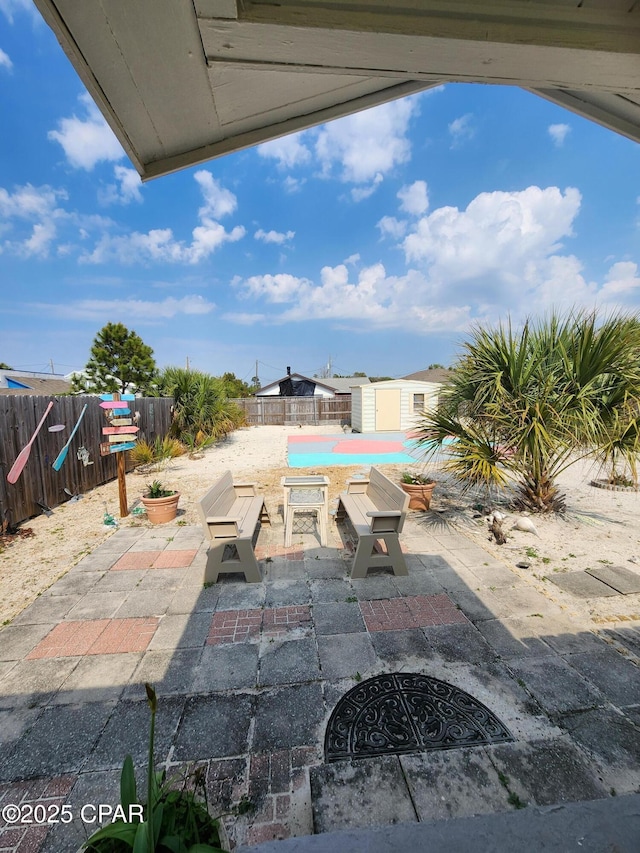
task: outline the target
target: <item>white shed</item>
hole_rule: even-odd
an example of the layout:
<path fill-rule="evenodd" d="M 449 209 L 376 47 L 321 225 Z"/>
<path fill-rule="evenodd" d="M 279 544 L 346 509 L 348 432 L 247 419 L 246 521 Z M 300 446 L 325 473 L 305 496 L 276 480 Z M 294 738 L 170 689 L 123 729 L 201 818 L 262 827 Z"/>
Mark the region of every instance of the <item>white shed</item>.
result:
<path fill-rule="evenodd" d="M 412 380 L 397 379 L 383 381 L 352 388 L 352 408 L 351 423 L 354 431 L 364 433 L 384 431 L 406 431 L 412 429 L 416 424 L 423 410 L 436 407 L 439 392 L 442 387 L 441 383 L 435 383 Z"/>

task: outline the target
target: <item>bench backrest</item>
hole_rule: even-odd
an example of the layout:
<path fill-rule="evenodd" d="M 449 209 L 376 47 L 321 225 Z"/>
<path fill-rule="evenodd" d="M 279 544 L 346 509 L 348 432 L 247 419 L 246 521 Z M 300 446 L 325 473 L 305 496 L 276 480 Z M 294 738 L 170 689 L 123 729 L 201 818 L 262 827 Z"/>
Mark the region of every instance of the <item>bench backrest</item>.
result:
<path fill-rule="evenodd" d="M 402 490 L 400 486 L 394 483 L 384 475 L 376 467 L 371 467 L 369 475 L 369 482 L 366 493 L 370 499 L 379 510 L 395 510 L 400 511 L 402 515 L 398 529 L 398 533 L 402 531 L 404 522 L 408 508 L 409 500 L 409 496 Z"/>
<path fill-rule="evenodd" d="M 201 521 L 204 526 L 207 526 L 206 519 L 210 516 L 223 516 L 227 514 L 233 505 L 236 498 L 231 471 L 226 471 L 198 502 L 198 510 Z"/>

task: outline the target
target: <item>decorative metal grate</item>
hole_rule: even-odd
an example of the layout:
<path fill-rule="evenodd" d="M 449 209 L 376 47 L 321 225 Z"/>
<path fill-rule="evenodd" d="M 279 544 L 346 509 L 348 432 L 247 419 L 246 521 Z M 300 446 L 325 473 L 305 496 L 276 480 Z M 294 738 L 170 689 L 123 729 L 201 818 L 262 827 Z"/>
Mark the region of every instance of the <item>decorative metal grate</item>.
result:
<path fill-rule="evenodd" d="M 446 682 L 421 674 L 396 673 L 377 676 L 361 683 L 347 692 L 337 704 L 329 720 L 325 737 L 325 761 L 330 762 L 344 759 L 416 752 L 511 741 L 513 736 L 492 711 L 466 692 Z"/>

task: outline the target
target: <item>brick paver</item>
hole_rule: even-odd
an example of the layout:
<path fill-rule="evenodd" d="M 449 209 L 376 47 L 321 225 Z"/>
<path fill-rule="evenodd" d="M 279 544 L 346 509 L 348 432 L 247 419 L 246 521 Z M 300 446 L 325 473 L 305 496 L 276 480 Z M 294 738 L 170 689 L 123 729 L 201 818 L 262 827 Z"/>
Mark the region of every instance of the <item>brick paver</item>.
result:
<path fill-rule="evenodd" d="M 140 569 L 149 569 L 153 567 L 154 563 L 163 552 L 159 551 L 131 551 L 126 553 L 113 565 L 112 570 L 113 571 Z"/>
<path fill-rule="evenodd" d="M 64 803 L 76 780 L 75 776 L 65 775 L 56 777 L 0 784 L 0 852 L 5 853 L 36 853 L 40 850 L 48 831 L 49 826 L 44 821 L 56 819 L 60 814 L 59 810 Z M 14 822 L 9 822 L 4 818 L 12 813 L 3 811 L 9 804 L 17 806 L 21 820 Z"/>
<path fill-rule="evenodd" d="M 269 638 L 281 636 L 291 629 L 308 627 L 311 622 L 311 613 L 309 605 L 299 605 L 297 606 L 289 606 L 277 608 L 268 608 L 263 611 L 263 621 L 262 625 L 264 635 Z"/>
<path fill-rule="evenodd" d="M 207 645 L 227 643 L 241 643 L 259 636 L 262 620 L 262 611 L 255 609 L 249 610 L 237 610 L 221 611 L 217 613 L 213 617 L 206 642 Z"/>
<path fill-rule="evenodd" d="M 166 550 L 160 553 L 153 563 L 152 569 L 165 568 L 186 568 L 190 567 L 197 553 L 196 549 L 188 550 Z"/>
<path fill-rule="evenodd" d="M 143 618 L 109 619 L 65 622 L 58 625 L 27 655 L 27 659 L 66 657 L 81 655 L 114 654 L 125 652 L 140 652 L 146 649 L 159 623 L 159 618 L 153 617 Z"/>
<path fill-rule="evenodd" d="M 402 630 L 440 625 L 461 623 L 469 621 L 446 594 L 431 596 L 414 596 L 397 599 L 383 599 L 360 602 L 360 607 L 367 630 L 371 632 Z"/>

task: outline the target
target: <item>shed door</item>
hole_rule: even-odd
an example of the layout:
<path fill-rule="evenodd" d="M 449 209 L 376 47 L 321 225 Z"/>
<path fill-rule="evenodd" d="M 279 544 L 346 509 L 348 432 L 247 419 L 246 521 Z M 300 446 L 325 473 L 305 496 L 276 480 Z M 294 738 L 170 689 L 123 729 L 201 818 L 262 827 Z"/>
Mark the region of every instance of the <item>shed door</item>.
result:
<path fill-rule="evenodd" d="M 375 391 L 375 431 L 398 431 L 401 427 L 401 389 L 380 389 Z"/>

